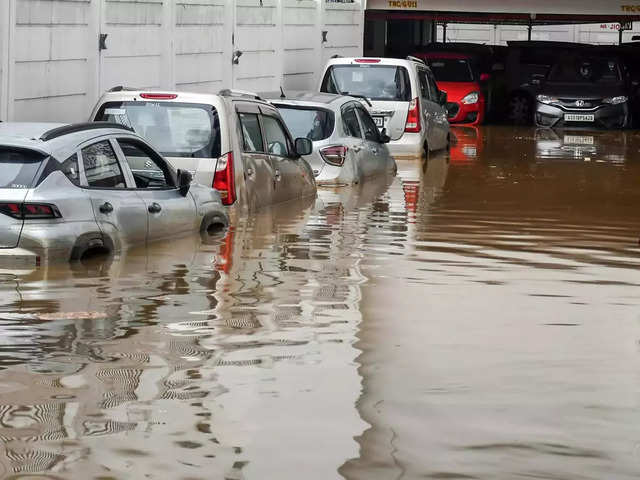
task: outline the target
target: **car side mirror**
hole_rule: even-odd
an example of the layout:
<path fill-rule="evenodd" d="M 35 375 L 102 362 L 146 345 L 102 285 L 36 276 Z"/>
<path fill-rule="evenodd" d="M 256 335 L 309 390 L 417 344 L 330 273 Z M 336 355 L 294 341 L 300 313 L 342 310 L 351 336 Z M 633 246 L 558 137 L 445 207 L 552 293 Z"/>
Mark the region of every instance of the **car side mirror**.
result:
<path fill-rule="evenodd" d="M 439 94 L 439 103 L 440 105 L 444 105 L 446 104 L 448 99 L 446 91 L 440 91 Z"/>
<path fill-rule="evenodd" d="M 182 196 L 186 197 L 193 179 L 192 175 L 188 170 L 179 169 L 177 172 L 177 179 L 179 191 Z"/>
<path fill-rule="evenodd" d="M 297 156 L 303 156 L 310 155 L 313 150 L 313 144 L 311 140 L 307 138 L 303 137 L 295 138 L 295 152 Z"/>
<path fill-rule="evenodd" d="M 381 132 L 379 134 L 379 139 L 381 144 L 385 144 L 390 142 L 391 140 L 390 136 L 387 133 L 386 128 L 383 128 Z"/>

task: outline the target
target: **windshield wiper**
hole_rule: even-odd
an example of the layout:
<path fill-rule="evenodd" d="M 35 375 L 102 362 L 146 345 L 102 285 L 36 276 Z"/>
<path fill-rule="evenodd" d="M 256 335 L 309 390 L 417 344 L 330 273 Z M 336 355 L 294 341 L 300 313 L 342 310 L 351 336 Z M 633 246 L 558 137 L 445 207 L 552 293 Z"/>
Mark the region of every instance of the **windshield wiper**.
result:
<path fill-rule="evenodd" d="M 357 94 L 353 94 L 348 92 L 341 92 L 342 95 L 351 96 L 357 98 L 363 99 L 369 106 L 370 107 L 372 107 L 372 103 L 371 102 L 366 96 Z"/>

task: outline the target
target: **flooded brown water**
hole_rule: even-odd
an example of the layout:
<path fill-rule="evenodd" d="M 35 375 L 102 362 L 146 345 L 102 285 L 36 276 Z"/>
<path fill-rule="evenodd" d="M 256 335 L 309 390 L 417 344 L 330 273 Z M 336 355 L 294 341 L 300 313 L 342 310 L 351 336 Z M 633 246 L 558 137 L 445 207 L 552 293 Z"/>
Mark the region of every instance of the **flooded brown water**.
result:
<path fill-rule="evenodd" d="M 397 178 L 374 179 L 359 187 L 320 191 L 318 198 L 268 209 L 232 227 L 226 237 L 206 242 L 191 238 L 128 252 L 112 261 L 0 274 L 0 478 L 25 479 L 426 479 L 572 479 L 637 478 L 640 471 L 640 272 L 640 134 L 634 132 L 558 134 L 496 127 L 456 130 L 457 141 L 449 154 L 432 155 L 427 163 L 401 162 Z"/>

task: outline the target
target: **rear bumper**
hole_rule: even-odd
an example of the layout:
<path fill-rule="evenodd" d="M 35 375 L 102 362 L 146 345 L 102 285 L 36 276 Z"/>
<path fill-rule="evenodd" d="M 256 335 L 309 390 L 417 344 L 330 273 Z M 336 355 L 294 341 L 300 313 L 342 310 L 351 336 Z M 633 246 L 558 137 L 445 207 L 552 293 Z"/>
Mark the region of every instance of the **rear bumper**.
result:
<path fill-rule="evenodd" d="M 387 145 L 389 152 L 393 158 L 401 160 L 422 159 L 425 153 L 424 150 L 424 141 L 422 135 L 419 133 L 404 133 L 400 139 L 391 141 Z"/>
<path fill-rule="evenodd" d="M 0 270 L 9 269 L 23 270 L 24 269 L 32 269 L 39 266 L 41 257 L 38 252 L 16 247 L 17 248 L 12 248 L 0 249 Z"/>
<path fill-rule="evenodd" d="M 550 128 L 561 128 L 566 127 L 577 128 L 584 127 L 611 129 L 624 128 L 628 127 L 629 111 L 627 103 L 616 105 L 608 105 L 602 106 L 594 110 L 565 110 L 559 107 L 552 105 L 548 105 L 537 102 L 536 107 L 535 122 L 537 127 Z M 594 115 L 594 122 L 570 122 L 564 120 L 564 114 L 583 114 Z"/>

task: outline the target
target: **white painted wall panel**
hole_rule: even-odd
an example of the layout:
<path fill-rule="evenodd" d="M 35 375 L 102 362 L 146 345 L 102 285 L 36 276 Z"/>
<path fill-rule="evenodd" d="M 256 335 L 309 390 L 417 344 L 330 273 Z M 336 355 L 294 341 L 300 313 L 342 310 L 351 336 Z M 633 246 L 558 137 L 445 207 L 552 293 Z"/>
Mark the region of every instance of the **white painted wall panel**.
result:
<path fill-rule="evenodd" d="M 316 65 L 320 56 L 322 36 L 320 30 L 320 21 L 321 11 L 319 2 L 311 0 L 283 0 L 283 73 L 282 86 L 287 90 L 301 90 L 317 83 L 316 78 L 318 69 Z"/>
<path fill-rule="evenodd" d="M 263 0 L 262 5 L 256 0 L 0 0 L 0 119 L 75 121 L 83 121 L 102 91 L 116 85 L 212 92 L 231 87 L 250 90 L 293 89 L 314 89 L 325 62 L 331 55 L 361 55 L 362 49 L 363 3 L 333 4 L 320 0 Z M 108 34 L 106 50 L 98 51 L 98 36 Z M 238 65 L 232 65 L 232 54 L 235 49 L 243 52 Z M 327 43 L 322 42 L 322 29 L 327 31 Z"/>

